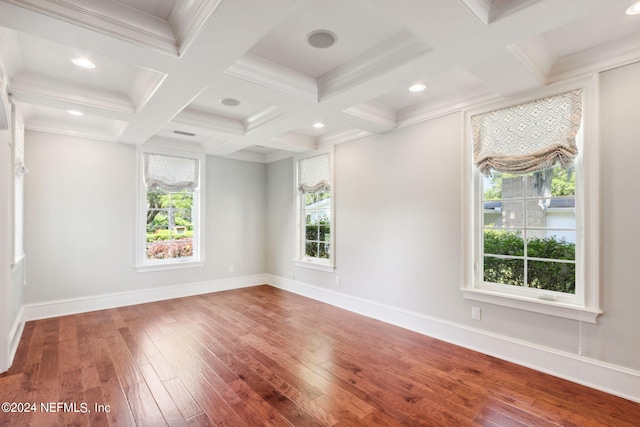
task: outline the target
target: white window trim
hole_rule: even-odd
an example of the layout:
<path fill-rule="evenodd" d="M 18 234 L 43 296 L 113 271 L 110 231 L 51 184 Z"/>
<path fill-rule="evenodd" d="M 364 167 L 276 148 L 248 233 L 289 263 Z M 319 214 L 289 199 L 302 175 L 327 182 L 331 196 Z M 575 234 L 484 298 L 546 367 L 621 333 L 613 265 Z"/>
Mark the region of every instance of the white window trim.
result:
<path fill-rule="evenodd" d="M 334 272 L 336 267 L 335 264 L 335 258 L 336 254 L 335 249 L 336 223 L 335 200 L 334 151 L 333 146 L 331 146 L 300 155 L 294 157 L 294 177 L 293 181 L 294 201 L 294 212 L 296 220 L 294 235 L 294 257 L 293 262 L 294 266 L 328 272 Z M 324 154 L 329 155 L 331 189 L 330 187 L 331 199 L 330 207 L 331 211 L 330 259 L 325 261 L 313 258 L 304 257 L 304 243 L 303 238 L 304 234 L 303 225 L 302 199 L 297 187 L 298 183 L 298 169 L 300 160 Z"/>
<path fill-rule="evenodd" d="M 136 193 L 137 201 L 137 209 L 134 246 L 135 250 L 135 267 L 138 272 L 147 272 L 191 268 L 199 268 L 205 266 L 205 216 L 204 212 L 206 189 L 206 155 L 201 152 L 193 150 L 177 150 L 150 143 L 139 147 L 137 151 Z M 194 221 L 197 225 L 193 238 L 197 259 L 182 260 L 178 258 L 164 261 L 150 261 L 146 259 L 145 247 L 146 239 L 146 214 L 147 208 L 145 195 L 147 190 L 143 179 L 144 163 L 144 153 L 199 159 L 200 171 L 199 184 L 196 190 L 197 195 L 194 199 Z"/>
<path fill-rule="evenodd" d="M 598 86 L 598 74 L 587 79 L 575 80 L 549 86 L 515 99 L 503 100 L 486 104 L 465 112 L 464 117 L 465 138 L 463 142 L 464 162 L 463 196 L 464 268 L 464 281 L 461 289 L 465 299 L 488 303 L 559 317 L 593 323 L 601 313 L 599 295 L 599 159 Z M 471 117 L 490 111 L 515 105 L 573 90 L 583 88 L 583 145 L 579 156 L 583 170 L 582 190 L 578 188 L 576 214 L 576 233 L 582 233 L 581 238 L 582 243 L 576 255 L 576 284 L 583 284 L 574 298 L 558 298 L 551 300 L 553 294 L 544 291 L 510 292 L 505 288 L 483 285 L 479 287 L 481 281 L 480 270 L 475 268 L 482 253 L 478 233 L 482 212 L 478 201 L 481 196 L 481 174 L 473 164 L 472 157 L 472 136 Z"/>

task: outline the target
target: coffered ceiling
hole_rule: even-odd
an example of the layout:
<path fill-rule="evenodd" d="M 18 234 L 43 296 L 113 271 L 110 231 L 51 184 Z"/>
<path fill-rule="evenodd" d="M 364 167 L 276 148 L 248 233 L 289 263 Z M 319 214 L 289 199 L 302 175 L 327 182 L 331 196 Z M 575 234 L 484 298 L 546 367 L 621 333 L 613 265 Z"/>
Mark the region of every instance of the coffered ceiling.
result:
<path fill-rule="evenodd" d="M 268 162 L 317 148 L 322 145 L 340 143 L 415 123 L 497 96 L 514 96 L 519 92 L 640 60 L 640 15 L 625 15 L 633 0 L 140 0 L 0 0 L 0 76 L 22 112 L 26 128 L 135 145 L 155 140 L 178 147 L 195 146 L 209 154 L 262 162 Z M 75 58 L 89 59 L 96 67 L 85 70 L 70 62 Z M 423 92 L 412 92 L 407 89 L 417 83 L 425 85 Z M 80 112 L 82 116 L 68 114 L 69 110 Z"/>

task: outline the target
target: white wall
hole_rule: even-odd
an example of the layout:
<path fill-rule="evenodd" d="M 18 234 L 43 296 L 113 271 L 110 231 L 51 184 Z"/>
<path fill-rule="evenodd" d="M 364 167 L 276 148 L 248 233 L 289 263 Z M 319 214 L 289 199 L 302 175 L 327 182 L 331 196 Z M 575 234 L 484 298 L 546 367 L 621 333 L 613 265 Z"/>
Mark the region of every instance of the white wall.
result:
<path fill-rule="evenodd" d="M 602 126 L 601 139 L 601 288 L 602 308 L 605 314 L 601 318 L 600 325 L 588 327 L 586 332 L 590 351 L 596 358 L 640 370 L 640 282 L 639 274 L 640 262 L 640 169 L 638 165 L 640 158 L 640 143 L 638 121 L 640 117 L 640 62 L 603 73 L 601 77 L 600 110 Z"/>
<path fill-rule="evenodd" d="M 134 224 L 136 212 L 136 147 L 112 143 L 29 131 L 26 135 L 26 158 L 30 172 L 25 179 L 25 249 L 28 261 L 24 302 L 28 304 L 185 284 L 262 273 L 266 270 L 265 221 L 266 201 L 264 191 L 266 165 L 207 157 L 206 240 L 206 264 L 204 268 L 139 273 L 134 270 Z M 234 273 L 229 273 L 229 265 L 234 265 Z"/>
<path fill-rule="evenodd" d="M 640 240 L 640 199 L 638 195 L 640 147 L 637 136 L 637 119 L 640 115 L 640 63 L 603 73 L 601 88 L 602 140 L 601 222 L 601 299 L 604 312 L 596 325 L 493 305 L 464 300 L 461 293 L 463 248 L 461 214 L 466 202 L 461 198 L 463 158 L 463 123 L 461 114 L 452 114 L 385 134 L 366 138 L 337 146 L 335 151 L 336 237 L 336 272 L 329 273 L 292 267 L 288 257 L 271 258 L 268 273 L 332 292 L 338 292 L 353 297 L 352 301 L 364 300 L 426 317 L 445 324 L 478 331 L 528 345 L 577 356 L 580 344 L 583 352 L 582 358 L 640 371 L 640 317 L 637 306 L 640 296 L 637 268 L 640 263 L 640 252 L 637 248 Z M 278 162 L 268 167 L 268 194 L 292 192 L 291 163 Z M 290 252 L 292 219 L 283 215 L 272 215 L 269 227 L 276 235 L 269 238 L 270 242 L 277 241 L 277 250 Z M 269 208 L 270 212 L 283 212 L 291 207 L 290 199 L 282 196 L 269 201 L 282 205 Z M 482 321 L 471 320 L 471 305 L 482 307 Z M 290 221 L 285 225 L 272 223 L 276 221 Z M 340 286 L 336 286 L 336 276 L 340 277 Z"/>
<path fill-rule="evenodd" d="M 267 271 L 275 276 L 293 278 L 293 267 L 292 262 L 294 255 L 294 208 L 293 185 L 293 158 L 288 158 L 268 165 L 267 170 L 266 192 L 267 198 L 267 246 Z"/>

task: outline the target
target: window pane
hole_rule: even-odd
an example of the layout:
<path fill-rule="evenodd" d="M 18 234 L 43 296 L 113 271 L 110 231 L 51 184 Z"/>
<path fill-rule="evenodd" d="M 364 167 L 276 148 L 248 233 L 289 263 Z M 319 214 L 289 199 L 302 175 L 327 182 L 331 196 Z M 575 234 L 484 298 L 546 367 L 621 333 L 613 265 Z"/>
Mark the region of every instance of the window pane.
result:
<path fill-rule="evenodd" d="M 493 229 L 485 229 L 484 234 L 484 253 L 488 254 L 501 255 L 524 256 L 524 241 L 522 237 L 522 230 L 509 231 Z"/>
<path fill-rule="evenodd" d="M 318 227 L 316 226 L 307 226 L 306 229 L 306 240 L 314 240 L 312 241 L 318 240 Z"/>
<path fill-rule="evenodd" d="M 164 259 L 170 257 L 170 243 L 163 241 L 147 243 L 146 248 L 146 259 Z"/>
<path fill-rule="evenodd" d="M 317 194 L 319 193 L 307 193 L 306 196 L 306 205 L 308 206 L 314 204 L 317 200 Z"/>
<path fill-rule="evenodd" d="M 545 227 L 546 223 L 546 214 L 550 199 L 539 199 L 537 200 L 527 200 L 526 204 L 527 210 L 527 227 Z"/>
<path fill-rule="evenodd" d="M 322 209 L 324 210 L 319 210 L 317 213 L 317 223 L 322 224 L 329 224 L 330 222 L 330 211 L 326 209 Z"/>
<path fill-rule="evenodd" d="M 511 201 L 502 201 L 502 212 L 501 223 L 498 228 L 524 228 L 524 201 Z"/>
<path fill-rule="evenodd" d="M 330 242 L 330 226 L 320 226 L 319 229 L 319 240 L 325 242 Z"/>
<path fill-rule="evenodd" d="M 316 242 L 307 242 L 305 246 L 305 256 L 312 257 L 318 257 L 318 243 Z"/>
<path fill-rule="evenodd" d="M 564 231 L 542 230 L 536 232 L 544 234 L 542 237 L 536 236 L 527 238 L 527 254 L 529 257 L 554 259 L 563 260 L 575 260 L 575 232 L 571 231 Z"/>
<path fill-rule="evenodd" d="M 325 259 L 329 259 L 330 255 L 329 246 L 329 244 L 321 243 L 319 245 L 319 258 Z"/>
<path fill-rule="evenodd" d="M 507 174 L 503 174 L 502 179 L 502 199 L 517 198 L 523 198 L 525 195 L 525 176 Z"/>
<path fill-rule="evenodd" d="M 483 195 L 485 201 L 524 197 L 524 176 L 498 172 L 494 171 L 491 177 L 483 177 Z"/>
<path fill-rule="evenodd" d="M 546 290 L 574 294 L 575 292 L 575 264 L 571 263 L 565 263 L 541 261 L 529 261 L 527 273 L 530 287 Z"/>
<path fill-rule="evenodd" d="M 170 250 L 170 255 L 172 258 L 176 258 L 189 257 L 193 256 L 193 243 L 192 239 L 183 239 L 172 242 Z"/>
<path fill-rule="evenodd" d="M 527 196 L 531 198 L 539 198 L 575 196 L 575 168 L 572 166 L 567 169 L 563 169 L 560 165 L 556 167 L 535 172 L 527 175 L 529 182 L 527 186 Z"/>
<path fill-rule="evenodd" d="M 507 259 L 484 256 L 484 281 L 487 282 L 520 286 L 524 286 L 524 260 L 520 259 Z"/>

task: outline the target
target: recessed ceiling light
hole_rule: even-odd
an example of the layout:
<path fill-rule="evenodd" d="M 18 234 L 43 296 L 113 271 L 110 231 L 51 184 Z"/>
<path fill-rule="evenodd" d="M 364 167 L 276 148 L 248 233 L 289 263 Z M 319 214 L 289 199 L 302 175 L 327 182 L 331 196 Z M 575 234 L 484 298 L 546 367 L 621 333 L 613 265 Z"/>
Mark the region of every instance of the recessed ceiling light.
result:
<path fill-rule="evenodd" d="M 230 98 L 223 98 L 219 100 L 219 102 L 220 104 L 231 107 L 235 107 L 239 105 L 240 105 L 240 101 L 236 99 Z"/>
<path fill-rule="evenodd" d="M 320 129 L 325 127 L 325 124 L 321 122 L 315 122 L 312 126 L 317 129 Z"/>
<path fill-rule="evenodd" d="M 67 113 L 71 115 L 78 116 L 83 116 L 84 114 L 83 112 L 76 110 L 67 110 Z"/>
<path fill-rule="evenodd" d="M 409 91 L 413 92 L 415 93 L 424 91 L 426 89 L 426 85 L 422 84 L 415 84 L 409 87 Z"/>
<path fill-rule="evenodd" d="M 92 69 L 95 68 L 95 64 L 91 61 L 85 58 L 78 57 L 72 59 L 72 62 L 76 65 L 82 68 L 88 69 Z"/>
<path fill-rule="evenodd" d="M 640 14 L 640 1 L 639 1 L 630 6 L 626 11 L 626 14 L 631 15 L 635 15 Z"/>
<path fill-rule="evenodd" d="M 312 32 L 307 36 L 307 40 L 308 44 L 315 48 L 324 49 L 333 46 L 337 40 L 337 36 L 333 32 L 326 30 L 318 30 Z"/>

